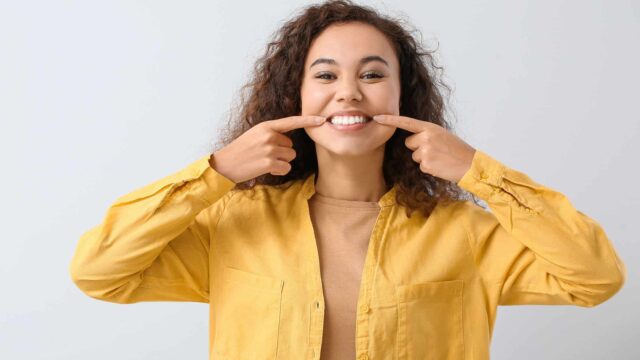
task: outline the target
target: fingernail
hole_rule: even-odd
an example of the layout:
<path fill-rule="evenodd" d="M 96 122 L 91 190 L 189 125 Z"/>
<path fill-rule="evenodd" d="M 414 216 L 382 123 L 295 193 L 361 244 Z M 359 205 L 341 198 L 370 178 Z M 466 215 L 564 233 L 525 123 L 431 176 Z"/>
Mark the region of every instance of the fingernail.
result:
<path fill-rule="evenodd" d="M 378 121 L 383 119 L 383 115 L 375 115 L 374 117 L 373 115 L 373 120 L 374 120 Z"/>
<path fill-rule="evenodd" d="M 317 116 L 315 118 L 315 123 L 318 124 L 322 124 L 326 119 L 325 117 Z"/>

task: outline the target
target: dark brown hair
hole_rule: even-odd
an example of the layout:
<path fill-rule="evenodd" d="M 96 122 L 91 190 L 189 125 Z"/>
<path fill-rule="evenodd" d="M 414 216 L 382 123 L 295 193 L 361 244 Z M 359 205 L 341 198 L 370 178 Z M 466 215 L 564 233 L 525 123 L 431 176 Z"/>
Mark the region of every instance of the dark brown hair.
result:
<path fill-rule="evenodd" d="M 259 122 L 301 114 L 300 90 L 306 56 L 312 42 L 322 31 L 332 24 L 357 21 L 372 25 L 386 35 L 394 45 L 400 66 L 401 86 L 400 115 L 434 123 L 452 131 L 444 115 L 445 108 L 440 86 L 450 95 L 451 90 L 438 76 L 442 68 L 436 65 L 431 51 L 424 50 L 421 44 L 401 25 L 403 21 L 378 14 L 373 8 L 357 5 L 347 0 L 332 0 L 306 7 L 297 16 L 285 23 L 272 37 L 263 56 L 257 60 L 251 80 L 241 88 L 237 114 L 232 112 L 226 128 L 221 129 L 222 134 L 216 147 L 225 146 Z M 407 217 L 415 210 L 421 210 L 425 217 L 429 216 L 437 203 L 471 199 L 478 205 L 477 198 L 454 183 L 422 172 L 412 157 L 412 151 L 405 146 L 404 141 L 411 133 L 398 127 L 395 132 L 385 145 L 383 172 L 387 185 L 397 184 L 396 202 L 406 207 Z M 234 189 L 251 189 L 257 185 L 280 185 L 293 180 L 304 179 L 318 170 L 315 145 L 312 139 L 301 128 L 285 133 L 292 139 L 296 158 L 290 162 L 292 168 L 286 175 L 278 176 L 268 173 L 237 184 Z"/>

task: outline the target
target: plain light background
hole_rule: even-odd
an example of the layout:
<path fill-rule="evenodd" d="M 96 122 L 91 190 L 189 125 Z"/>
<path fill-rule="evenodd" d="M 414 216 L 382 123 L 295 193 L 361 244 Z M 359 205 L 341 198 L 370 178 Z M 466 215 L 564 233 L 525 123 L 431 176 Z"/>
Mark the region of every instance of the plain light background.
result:
<path fill-rule="evenodd" d="M 299 1 L 22 1 L 0 1 L 0 123 L 2 167 L 2 250 L 0 254 L 0 359 L 206 359 L 208 354 L 208 304 L 159 302 L 122 305 L 93 300 L 80 292 L 71 281 L 68 268 L 80 234 L 101 221 L 107 208 L 117 197 L 178 170 L 210 151 L 233 102 L 272 33 L 309 2 Z M 636 1 L 389 1 L 359 2 L 407 20 L 421 32 L 424 45 L 436 50 L 448 84 L 454 88 L 449 115 L 461 138 L 513 168 L 523 171 L 536 181 L 565 193 L 576 207 L 601 223 L 628 268 L 628 281 L 616 296 L 594 309 L 565 306 L 500 306 L 491 348 L 492 359 L 638 359 L 639 310 L 638 265 L 640 119 L 638 115 L 640 72 L 640 4 Z"/>

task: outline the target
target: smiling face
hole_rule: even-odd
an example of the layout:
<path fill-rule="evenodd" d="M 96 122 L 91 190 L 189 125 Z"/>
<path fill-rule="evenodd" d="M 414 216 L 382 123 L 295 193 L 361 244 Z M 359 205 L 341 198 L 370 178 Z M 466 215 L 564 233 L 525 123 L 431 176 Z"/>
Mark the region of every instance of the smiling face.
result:
<path fill-rule="evenodd" d="M 350 22 L 328 26 L 312 43 L 306 57 L 301 90 L 301 115 L 316 115 L 329 116 L 337 111 L 355 110 L 371 116 L 378 114 L 390 114 L 399 115 L 400 93 L 400 75 L 399 64 L 392 44 L 384 34 L 371 25 L 359 22 Z M 318 154 L 323 151 L 338 155 L 364 155 L 375 150 L 384 150 L 384 145 L 394 132 L 395 128 L 370 121 L 361 129 L 353 131 L 339 130 L 327 121 L 322 126 L 303 128 L 315 143 Z"/>

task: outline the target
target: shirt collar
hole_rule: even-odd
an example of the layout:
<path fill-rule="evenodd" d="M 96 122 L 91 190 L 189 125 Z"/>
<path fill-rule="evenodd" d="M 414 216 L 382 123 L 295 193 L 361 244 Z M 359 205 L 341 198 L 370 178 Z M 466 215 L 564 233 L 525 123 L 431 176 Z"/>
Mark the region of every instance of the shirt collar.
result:
<path fill-rule="evenodd" d="M 307 200 L 315 193 L 315 177 L 317 173 L 313 172 L 303 180 L 302 189 L 301 189 L 303 197 Z M 379 200 L 377 204 L 381 207 L 386 206 L 390 206 L 396 203 L 396 197 L 397 187 L 395 183 Z"/>

